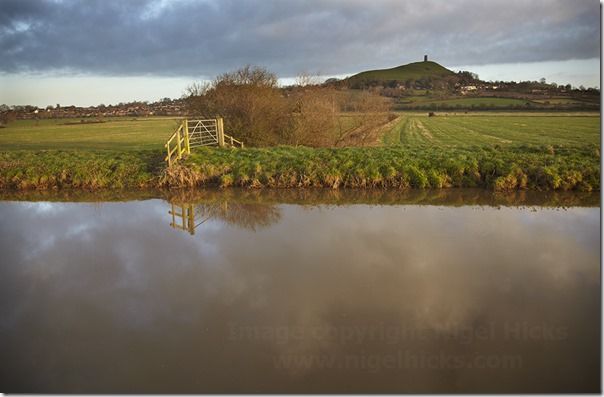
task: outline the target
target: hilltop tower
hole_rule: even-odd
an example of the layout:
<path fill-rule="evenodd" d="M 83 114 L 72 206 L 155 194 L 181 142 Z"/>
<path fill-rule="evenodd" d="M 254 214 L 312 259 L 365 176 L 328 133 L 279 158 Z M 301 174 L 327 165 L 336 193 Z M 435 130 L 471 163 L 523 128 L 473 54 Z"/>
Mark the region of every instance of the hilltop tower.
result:
<path fill-rule="evenodd" d="M 424 55 L 424 62 L 427 62 L 428 60 L 428 55 Z"/>

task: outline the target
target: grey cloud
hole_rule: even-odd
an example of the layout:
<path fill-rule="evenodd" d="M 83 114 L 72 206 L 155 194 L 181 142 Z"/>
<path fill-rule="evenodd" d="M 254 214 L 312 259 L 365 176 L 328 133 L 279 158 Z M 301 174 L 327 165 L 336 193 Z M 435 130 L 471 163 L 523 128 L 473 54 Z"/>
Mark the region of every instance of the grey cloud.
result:
<path fill-rule="evenodd" d="M 480 1 L 474 0 L 358 1 L 259 1 L 192 1 L 138 0 L 130 1 L 4 0 L 0 9 L 0 71 L 6 73 L 59 71 L 108 75 L 212 76 L 248 63 L 266 66 L 283 77 L 292 76 L 302 71 L 311 71 L 326 74 L 352 73 L 366 68 L 391 66 L 419 59 L 425 53 L 447 66 L 478 64 L 599 58 L 600 35 L 599 2 L 588 0 Z"/>

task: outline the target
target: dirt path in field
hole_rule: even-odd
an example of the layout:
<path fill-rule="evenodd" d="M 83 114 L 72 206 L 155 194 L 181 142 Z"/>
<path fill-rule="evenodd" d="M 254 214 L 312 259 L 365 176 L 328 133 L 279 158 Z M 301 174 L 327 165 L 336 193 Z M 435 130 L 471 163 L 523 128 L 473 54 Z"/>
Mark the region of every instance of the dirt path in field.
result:
<path fill-rule="evenodd" d="M 487 137 L 492 138 L 500 142 L 501 143 L 510 143 L 514 142 L 512 140 L 508 140 L 506 139 L 500 138 L 496 136 L 486 134 L 482 134 L 482 135 Z"/>
<path fill-rule="evenodd" d="M 406 135 L 413 140 L 422 141 L 433 141 L 434 138 L 429 129 L 419 120 L 415 118 L 410 118 L 408 123 L 405 129 L 401 133 L 401 143 L 403 139 L 402 133 Z"/>
<path fill-rule="evenodd" d="M 414 123 L 414 128 L 417 128 L 420 132 L 422 136 L 429 140 L 433 140 L 434 138 L 430 131 L 418 120 L 414 120 L 415 124 Z"/>

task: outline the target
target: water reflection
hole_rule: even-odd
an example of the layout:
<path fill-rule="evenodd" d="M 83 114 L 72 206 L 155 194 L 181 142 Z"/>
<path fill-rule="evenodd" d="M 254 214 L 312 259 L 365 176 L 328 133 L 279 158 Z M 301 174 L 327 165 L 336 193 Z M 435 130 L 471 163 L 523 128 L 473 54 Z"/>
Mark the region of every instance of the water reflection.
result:
<path fill-rule="evenodd" d="M 254 231 L 258 228 L 265 227 L 279 221 L 280 217 L 280 211 L 276 206 L 265 204 L 254 204 L 234 202 L 229 203 L 226 199 L 216 202 L 192 203 L 171 203 L 168 213 L 171 217 L 170 226 L 176 229 L 186 231 L 193 236 L 197 228 L 206 222 L 211 219 L 221 220 L 226 223 L 232 225 L 236 225 Z"/>
<path fill-rule="evenodd" d="M 171 220 L 169 224 L 175 229 L 186 231 L 193 236 L 198 227 L 211 219 L 220 220 L 228 224 L 235 225 L 252 230 L 270 225 L 279 221 L 281 214 L 278 204 L 295 204 L 308 207 L 319 205 L 348 205 L 359 204 L 382 205 L 423 205 L 446 206 L 484 206 L 499 207 L 503 206 L 522 207 L 552 207 L 560 209 L 575 206 L 599 206 L 599 194 L 594 192 L 540 192 L 530 191 L 494 192 L 481 189 L 407 190 L 402 191 L 384 190 L 339 190 L 319 189 L 259 190 L 237 189 L 219 190 L 206 189 L 200 190 L 168 192 L 164 197 L 171 204 L 167 212 Z"/>
<path fill-rule="evenodd" d="M 5 391 L 106 393 L 111 392 L 529 392 L 598 391 L 600 368 L 599 207 L 543 208 L 535 197 L 524 199 L 534 207 L 502 206 L 500 200 L 488 205 L 459 206 L 467 197 L 457 195 L 451 207 L 433 195 L 423 199 L 439 205 L 400 204 L 401 197 L 385 196 L 396 205 L 377 205 L 373 197 L 355 198 L 351 204 L 331 195 L 307 202 L 296 193 L 281 199 L 252 192 L 233 193 L 203 192 L 196 196 L 185 193 L 161 200 L 100 203 L 0 202 L 0 250 L 3 254 L 0 270 L 0 383 Z M 170 226 L 174 209 L 187 217 L 194 209 L 195 238 Z M 558 196 L 553 200 L 569 202 L 574 198 Z"/>
<path fill-rule="evenodd" d="M 340 204 L 411 205 L 409 204 L 454 206 L 471 205 L 561 207 L 586 206 L 595 207 L 600 205 L 600 192 L 548 191 L 543 192 L 533 191 L 493 192 L 482 189 L 392 190 L 366 189 L 356 190 L 307 189 L 276 189 L 262 190 L 229 188 L 224 190 L 213 189 L 174 191 L 151 190 L 142 191 L 103 190 L 91 192 L 82 190 L 16 191 L 0 191 L 0 200 L 70 202 L 97 202 L 137 200 L 160 198 L 170 202 L 183 203 L 193 203 L 203 201 L 230 201 L 258 203 L 318 205 L 323 204 Z"/>

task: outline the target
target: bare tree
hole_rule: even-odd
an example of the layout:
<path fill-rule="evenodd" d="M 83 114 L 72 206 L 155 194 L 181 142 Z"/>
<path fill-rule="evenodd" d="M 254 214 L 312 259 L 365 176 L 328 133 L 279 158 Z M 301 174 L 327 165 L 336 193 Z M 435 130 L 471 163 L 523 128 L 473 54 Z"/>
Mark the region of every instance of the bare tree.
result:
<path fill-rule="evenodd" d="M 386 100 L 374 93 L 364 92 L 340 91 L 333 87 L 314 84 L 318 80 L 316 76 L 302 75 L 298 77 L 296 86 L 284 90 L 278 87 L 276 75 L 263 68 L 246 66 L 238 70 L 220 75 L 209 85 L 194 85 L 189 87 L 187 100 L 189 112 L 208 117 L 222 116 L 225 121 L 225 129 L 230 134 L 252 146 L 266 146 L 280 144 L 315 146 L 333 146 L 347 144 L 362 144 L 371 138 L 371 133 L 375 127 L 388 121 L 388 108 Z M 355 112 L 352 116 L 342 112 Z"/>
<path fill-rule="evenodd" d="M 272 145 L 280 142 L 280 135 L 289 128 L 289 110 L 285 101 L 278 88 L 276 75 L 263 68 L 248 65 L 238 70 L 220 75 L 209 86 L 197 87 L 189 92 L 188 103 L 190 112 L 211 117 L 222 116 L 225 120 L 225 128 L 229 133 L 251 145 L 260 146 Z"/>
<path fill-rule="evenodd" d="M 313 86 L 309 86 L 296 90 L 292 95 L 290 99 L 293 111 L 292 115 L 293 121 L 289 143 L 296 145 L 317 146 L 331 146 L 334 142 L 334 136 L 340 111 L 340 103 L 338 99 L 337 92 L 332 88 Z"/>
<path fill-rule="evenodd" d="M 212 86 L 213 85 L 209 82 L 206 81 L 202 82 L 195 82 L 188 86 L 185 91 L 185 97 L 199 97 L 205 95 Z"/>
<path fill-rule="evenodd" d="M 313 73 L 303 72 L 296 76 L 295 85 L 299 87 L 317 86 L 317 85 L 321 84 L 321 79 L 318 73 L 312 74 Z"/>

